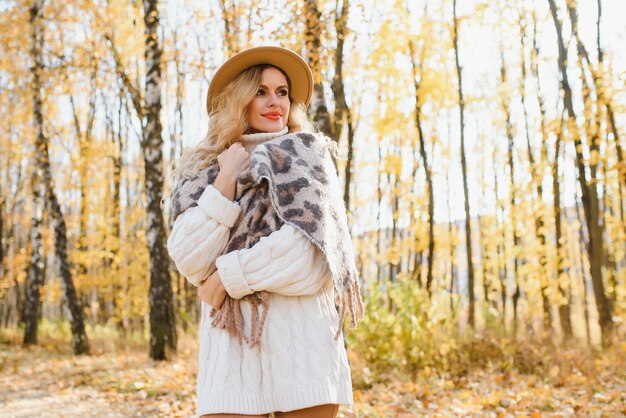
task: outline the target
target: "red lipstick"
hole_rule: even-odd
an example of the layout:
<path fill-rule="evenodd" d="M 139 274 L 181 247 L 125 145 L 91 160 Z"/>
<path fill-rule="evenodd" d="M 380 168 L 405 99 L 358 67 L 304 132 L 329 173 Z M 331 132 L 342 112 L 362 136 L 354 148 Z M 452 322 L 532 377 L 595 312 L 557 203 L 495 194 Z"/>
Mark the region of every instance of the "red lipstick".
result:
<path fill-rule="evenodd" d="M 279 120 L 281 116 L 282 115 L 278 112 L 268 112 L 261 115 L 272 120 Z"/>

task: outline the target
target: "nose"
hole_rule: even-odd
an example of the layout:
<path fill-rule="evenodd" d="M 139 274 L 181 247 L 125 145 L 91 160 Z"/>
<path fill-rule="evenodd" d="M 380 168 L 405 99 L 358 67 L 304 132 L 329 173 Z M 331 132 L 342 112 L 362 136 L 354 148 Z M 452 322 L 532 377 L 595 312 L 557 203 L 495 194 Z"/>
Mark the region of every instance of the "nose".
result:
<path fill-rule="evenodd" d="M 268 106 L 278 106 L 279 104 L 279 102 L 277 94 L 272 92 L 273 93 L 269 93 L 268 98 Z"/>

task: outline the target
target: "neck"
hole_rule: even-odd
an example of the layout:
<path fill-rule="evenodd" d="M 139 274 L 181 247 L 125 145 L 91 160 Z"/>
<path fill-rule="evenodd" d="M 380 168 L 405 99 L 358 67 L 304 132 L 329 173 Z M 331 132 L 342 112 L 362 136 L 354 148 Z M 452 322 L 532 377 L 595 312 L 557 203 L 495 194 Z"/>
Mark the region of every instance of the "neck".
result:
<path fill-rule="evenodd" d="M 257 145 L 264 142 L 276 137 L 286 134 L 288 132 L 288 128 L 286 125 L 281 131 L 275 132 L 260 132 L 256 133 L 244 134 L 240 136 L 240 140 L 247 150 L 249 151 Z"/>

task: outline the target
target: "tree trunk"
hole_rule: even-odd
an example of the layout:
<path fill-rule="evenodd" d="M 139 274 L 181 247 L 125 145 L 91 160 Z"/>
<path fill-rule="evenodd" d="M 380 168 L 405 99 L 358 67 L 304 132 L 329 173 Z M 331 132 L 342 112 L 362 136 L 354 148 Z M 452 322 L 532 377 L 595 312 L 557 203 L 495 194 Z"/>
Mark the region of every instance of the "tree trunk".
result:
<path fill-rule="evenodd" d="M 461 158 L 464 198 L 466 248 L 468 276 L 469 306 L 469 314 L 468 321 L 470 326 L 474 329 L 475 321 L 474 279 L 474 270 L 472 258 L 471 224 L 467 175 L 467 167 L 465 147 L 464 122 L 464 103 L 462 83 L 462 73 L 459 61 L 458 34 L 458 19 L 456 13 L 456 0 L 453 0 L 453 40 L 455 55 L 455 61 L 458 80 L 458 87 L 461 147 Z"/>
<path fill-rule="evenodd" d="M 623 154 L 615 123 L 613 111 L 609 98 L 607 98 L 603 80 L 603 55 L 600 43 L 600 33 L 599 29 L 601 14 L 601 3 L 598 1 L 597 40 L 598 68 L 596 70 L 590 60 L 589 55 L 578 33 L 578 19 L 576 3 L 572 1 L 566 4 L 572 25 L 572 33 L 576 39 L 578 62 L 580 66 L 585 108 L 585 115 L 595 114 L 595 123 L 592 129 L 590 120 L 586 120 L 586 126 L 588 134 L 592 139 L 590 146 L 590 154 L 598 155 L 600 151 L 600 143 L 602 112 L 602 104 L 606 107 L 609 128 L 613 136 L 615 142 L 618 172 L 618 194 L 620 198 L 620 215 L 623 223 L 624 217 L 622 194 L 622 189 L 626 189 L 626 176 L 624 172 L 624 166 Z M 585 64 L 591 76 L 597 99 L 594 113 L 589 90 L 585 76 Z M 597 181 L 596 171 L 599 158 L 592 158 L 589 163 L 591 177 L 590 184 L 595 185 Z M 599 208 L 600 226 L 600 234 L 603 234 L 605 222 L 604 217 L 605 211 Z M 609 281 L 614 280 L 611 264 L 606 256 L 603 263 L 608 267 Z M 611 246 L 608 242 L 605 255 L 609 253 Z M 611 296 L 609 303 L 612 307 L 615 303 Z M 622 223 L 625 233 L 626 231 L 626 224 Z M 607 194 L 605 189 L 603 197 Z"/>
<path fill-rule="evenodd" d="M 334 119 L 332 125 L 332 136 L 337 142 L 340 137 L 344 118 L 348 130 L 347 135 L 347 139 L 348 157 L 344 171 L 344 203 L 349 215 L 351 214 L 350 203 L 351 169 L 352 165 L 353 153 L 354 127 L 351 110 L 347 105 L 345 95 L 343 79 L 343 53 L 349 7 L 349 0 L 342 0 L 341 8 L 336 12 L 335 25 L 337 36 L 337 48 L 335 52 L 335 74 L 331 86 L 335 100 L 335 104 Z"/>
<path fill-rule="evenodd" d="M 82 308 L 78 301 L 71 274 L 67 253 L 67 237 L 65 220 L 54 189 L 49 160 L 48 143 L 43 131 L 43 121 L 41 91 L 42 87 L 40 76 L 44 68 L 42 56 L 43 43 L 44 39 L 43 34 L 42 14 L 43 10 L 43 0 L 34 0 L 30 9 L 30 22 L 33 30 L 32 37 L 33 79 L 32 85 L 33 91 L 33 109 L 37 135 L 36 139 L 37 165 L 46 193 L 45 201 L 49 211 L 54 231 L 55 251 L 60 267 L 60 273 L 64 287 L 67 305 L 70 316 L 73 350 L 75 354 L 87 353 L 90 349 L 85 330 Z"/>
<path fill-rule="evenodd" d="M 382 147 L 380 143 L 377 144 L 378 152 L 378 159 L 377 186 L 377 215 L 376 220 L 377 224 L 376 237 L 377 235 L 376 247 L 376 251 L 377 261 L 381 253 L 381 235 L 382 227 L 381 223 L 382 201 L 382 175 L 380 167 L 382 166 Z M 377 280 L 379 285 L 383 283 L 383 277 L 382 262 L 376 261 L 377 269 Z"/>
<path fill-rule="evenodd" d="M 174 161 L 180 156 L 177 150 L 182 150 L 182 135 L 184 123 L 183 113 L 184 87 L 184 83 L 186 75 L 183 68 L 184 63 L 181 58 L 181 49 L 178 44 L 178 33 L 176 29 L 172 35 L 173 40 L 172 43 L 174 49 L 173 56 L 176 73 L 175 82 L 176 100 L 172 120 L 174 125 L 170 130 L 170 138 L 169 161 Z M 169 268 L 176 284 L 176 290 L 174 298 L 175 308 L 177 314 L 181 312 L 190 313 L 190 310 L 185 309 L 186 300 L 183 291 L 185 287 L 186 280 L 176 268 L 174 261 L 170 258 Z M 181 316 L 181 324 L 183 331 L 187 331 L 189 324 L 188 316 Z M 171 225 L 166 225 L 168 237 L 171 232 Z"/>
<path fill-rule="evenodd" d="M 450 249 L 449 253 L 450 261 L 450 268 L 449 297 L 450 311 L 453 316 L 455 312 L 454 303 L 454 298 L 453 298 L 455 287 L 459 286 L 455 286 L 456 272 L 454 258 L 455 260 L 455 246 L 453 238 L 453 234 L 456 234 L 456 228 L 453 229 L 453 223 L 451 215 L 450 197 L 449 192 L 450 192 L 449 179 L 449 170 L 446 176 L 447 193 L 446 194 L 446 201 L 448 213 L 448 240 L 450 244 Z"/>
<path fill-rule="evenodd" d="M 590 269 L 595 298 L 599 316 L 599 321 L 602 332 L 602 340 L 605 345 L 610 343 L 613 325 L 611 304 L 605 293 L 602 272 L 602 267 L 604 256 L 601 225 L 599 223 L 599 200 L 595 184 L 590 186 L 587 182 L 585 164 L 582 150 L 583 146 L 579 130 L 576 121 L 576 116 L 573 105 L 572 94 L 567 75 L 567 59 L 565 45 L 562 35 L 561 23 L 558 18 L 556 5 L 554 0 L 548 0 L 557 36 L 559 55 L 558 61 L 561 74 L 561 86 L 563 90 L 563 102 L 568 115 L 568 121 L 567 125 L 572 131 L 576 154 L 576 163 L 578 171 L 578 178 L 581 189 L 583 208 L 585 215 L 585 221 L 589 233 L 587 251 L 589 255 Z"/>
<path fill-rule="evenodd" d="M 584 224 L 581 213 L 578 197 L 575 195 L 575 203 L 576 215 L 579 227 L 578 230 L 578 248 L 579 252 L 578 257 L 580 261 L 581 281 L 583 289 L 583 293 L 582 300 L 585 322 L 586 340 L 588 345 L 592 346 L 591 333 L 591 327 L 589 311 L 590 301 L 587 285 L 587 278 L 585 260 L 586 260 L 584 248 L 585 248 L 585 244 L 588 240 L 588 237 L 585 237 Z"/>
<path fill-rule="evenodd" d="M 6 201 L 2 194 L 2 189 L 0 183 L 0 279 L 4 279 L 5 270 L 4 265 L 4 257 L 6 252 L 5 248 L 4 229 L 4 217 Z"/>
<path fill-rule="evenodd" d="M 23 321 L 23 301 L 20 283 L 17 280 L 17 274 L 15 262 L 8 262 L 4 277 L 9 287 L 4 296 L 6 303 L 2 305 L 2 317 L 0 317 L 1 325 L 7 328 L 11 326 L 16 327 Z M 8 213 L 12 215 L 8 224 L 8 230 L 6 235 L 9 240 L 6 247 L 5 253 L 7 260 L 19 251 L 18 249 L 28 246 L 24 242 L 23 234 L 16 234 L 15 221 L 15 215 L 24 200 L 24 196 L 13 196 L 12 202 Z M 19 189 L 24 189 L 21 187 L 22 179 L 22 165 L 18 165 L 14 183 Z M 25 276 L 28 277 L 28 270 L 29 266 L 26 267 Z M 6 178 L 11 179 L 13 178 L 7 175 Z M 7 173 L 8 173 L 9 165 L 7 165 Z M 12 187 L 11 181 L 8 187 Z M 32 191 L 32 182 L 30 189 Z"/>
<path fill-rule="evenodd" d="M 506 312 L 507 290 L 507 281 L 508 273 L 506 257 L 506 233 L 504 228 L 502 228 L 502 234 L 496 248 L 498 261 L 497 264 L 497 274 L 500 285 L 501 311 L 501 321 L 504 329 L 506 326 Z M 495 216 L 496 222 L 496 231 L 500 230 L 501 224 L 498 215 L 498 210 L 504 218 L 505 209 L 503 205 L 499 204 L 500 200 L 498 189 L 498 170 L 493 170 L 494 174 L 494 191 L 496 203 L 496 212 Z M 497 161 L 497 147 L 495 145 L 491 156 L 493 161 Z"/>
<path fill-rule="evenodd" d="M 116 319 L 115 324 L 118 330 L 122 333 L 126 332 L 123 312 L 124 300 L 127 296 L 122 287 L 122 279 L 119 273 L 119 256 L 120 244 L 123 238 L 121 228 L 121 206 L 120 201 L 122 169 L 123 141 L 121 131 L 121 122 L 122 102 L 123 92 L 120 90 L 120 98 L 117 117 L 117 129 L 115 129 L 113 122 L 113 117 L 107 112 L 107 123 L 110 141 L 113 147 L 113 155 L 109 156 L 112 166 L 112 188 L 111 207 L 108 215 L 111 225 L 112 244 L 109 250 L 111 254 L 108 258 L 108 266 L 113 276 L 113 294 L 112 296 Z"/>
<path fill-rule="evenodd" d="M 234 0 L 231 2 L 227 0 L 220 0 L 220 4 L 222 11 L 222 16 L 224 27 L 224 45 L 227 58 L 241 51 L 240 48 L 239 36 L 240 32 L 239 21 L 239 17 L 237 11 L 237 6 Z M 144 0 L 144 9 L 148 1 Z"/>
<path fill-rule="evenodd" d="M 320 61 L 322 29 L 321 20 L 321 13 L 318 7 L 316 0 L 304 0 L 305 30 L 304 36 L 306 45 L 306 54 L 308 62 L 313 74 L 314 82 L 314 90 L 313 95 L 309 109 L 312 118 L 316 123 L 321 131 L 328 136 L 336 140 L 339 139 L 333 137 L 331 129 L 330 117 L 326 103 L 324 88 L 322 81 L 322 70 Z"/>
<path fill-rule="evenodd" d="M 31 222 L 31 227 L 30 238 L 32 251 L 28 271 L 25 293 L 24 309 L 22 315 L 25 327 L 23 343 L 28 345 L 37 343 L 37 329 L 40 306 L 40 288 L 44 281 L 44 258 L 41 234 L 43 216 L 44 196 L 41 179 L 40 169 L 37 168 L 32 178 L 33 202 L 33 214 Z"/>
<path fill-rule="evenodd" d="M 554 160 L 552 167 L 553 206 L 555 221 L 555 242 L 557 259 L 556 262 L 557 269 L 556 274 L 559 291 L 562 298 L 559 307 L 559 318 L 565 337 L 569 339 L 573 336 L 570 308 L 570 302 L 571 298 L 565 284 L 561 282 L 564 274 L 563 262 L 565 258 L 562 242 L 562 227 L 561 218 L 560 195 L 559 161 L 562 138 L 563 122 L 563 117 L 562 115 L 560 128 L 557 135 L 555 146 Z M 570 283 L 570 278 L 568 274 L 566 282 Z"/>
<path fill-rule="evenodd" d="M 90 59 L 90 66 L 92 70 L 90 80 L 89 107 L 87 117 L 87 125 L 84 130 L 81 128 L 80 118 L 75 105 L 73 94 L 69 94 L 70 103 L 72 111 L 74 124 L 74 128 L 79 150 L 78 158 L 79 188 L 80 192 L 79 215 L 78 251 L 83 255 L 87 250 L 86 242 L 88 209 L 87 202 L 87 184 L 88 176 L 87 172 L 88 164 L 87 158 L 94 124 L 96 108 L 96 91 L 97 63 L 94 59 Z M 79 280 L 81 280 L 87 275 L 87 266 L 85 262 L 79 260 L 77 268 Z M 80 260 L 85 259 L 81 256 Z"/>
<path fill-rule="evenodd" d="M 422 113 L 422 104 L 420 98 L 421 64 L 424 60 L 424 48 L 422 48 L 422 52 L 419 60 L 420 64 L 416 65 L 414 57 L 414 49 L 412 41 L 409 41 L 409 45 L 415 93 L 415 125 L 418 131 L 419 141 L 419 149 L 428 189 L 428 220 L 429 226 L 427 263 L 427 269 L 426 288 L 430 297 L 432 297 L 433 269 L 435 248 L 434 229 L 434 191 L 431 171 L 427 153 L 425 147 L 425 140 L 422 127 L 421 115 Z"/>
<path fill-rule="evenodd" d="M 546 162 L 542 159 L 537 162 L 534 155 L 530 139 L 530 132 L 528 124 L 528 113 L 527 108 L 525 83 L 527 78 L 526 59 L 526 28 L 524 24 L 520 22 L 521 64 L 521 70 L 522 76 L 520 84 L 521 88 L 521 98 L 524 115 L 525 131 L 527 153 L 530 167 L 531 181 L 534 194 L 533 200 L 537 206 L 533 208 L 535 235 L 539 242 L 539 258 L 540 268 L 539 272 L 540 290 L 543 312 L 543 326 L 544 332 L 548 333 L 551 329 L 551 324 L 550 303 L 547 296 L 548 280 L 546 237 L 544 232 L 543 203 L 543 163 Z M 547 141 L 543 127 L 542 121 L 542 152 L 544 145 Z"/>
<path fill-rule="evenodd" d="M 514 143 L 513 129 L 511 119 L 508 100 L 510 100 L 508 97 L 503 99 L 502 108 L 505 115 L 507 143 L 507 158 L 510 176 L 509 187 L 509 196 L 511 225 L 513 236 L 513 252 L 514 274 L 515 289 L 512 296 L 513 314 L 513 334 L 517 333 L 519 317 L 518 303 L 521 296 L 519 270 L 519 263 L 518 251 L 520 247 L 520 238 L 517 227 L 517 209 L 518 205 L 517 198 L 517 188 L 515 182 Z M 506 84 L 507 80 L 507 76 L 503 51 L 501 51 L 501 80 L 503 91 L 508 91 Z"/>
<path fill-rule="evenodd" d="M 553 210 L 555 221 L 556 281 L 561 298 L 558 308 L 560 321 L 564 336 L 568 339 L 573 336 L 570 310 L 571 292 L 567 289 L 571 286 L 564 284 L 561 279 L 564 275 L 563 266 L 564 255 L 561 241 L 562 233 L 560 197 L 559 162 L 563 129 L 563 114 L 556 140 L 554 158 L 551 168 L 553 195 Z M 548 136 L 546 125 L 546 113 L 540 81 L 538 65 L 539 55 L 539 48 L 537 42 L 537 22 L 536 11 L 533 9 L 533 31 L 530 67 L 535 80 L 537 100 L 540 114 L 541 146 L 541 159 L 539 165 L 541 170 L 548 160 L 547 151 Z M 537 181 L 538 200 L 543 202 L 543 179 Z M 541 226 L 545 225 L 542 218 Z M 568 275 L 567 283 L 571 282 Z M 545 243 L 545 233 L 543 237 Z"/>
<path fill-rule="evenodd" d="M 450 184 L 450 164 L 447 164 L 445 176 L 446 180 L 446 202 L 448 217 L 448 241 L 450 245 L 449 251 L 450 265 L 449 298 L 450 312 L 453 318 L 456 316 L 456 310 L 454 302 L 454 293 L 456 289 L 458 292 L 458 284 L 459 280 L 457 276 L 457 272 L 455 262 L 456 239 L 458 232 L 452 220 L 452 213 L 450 200 L 450 193 L 451 189 Z M 448 155 L 452 156 L 452 148 L 450 130 L 451 122 L 448 117 L 447 124 L 447 131 Z"/>
<path fill-rule="evenodd" d="M 618 295 L 618 281 L 617 277 L 619 270 L 615 258 L 615 243 L 613 239 L 611 239 L 610 234 L 607 234 L 607 247 L 605 253 L 605 258 L 604 263 L 607 267 L 607 281 L 611 290 L 610 291 L 608 296 L 610 299 L 612 305 L 615 306 L 618 301 L 617 299 Z M 605 226 L 607 222 L 607 217 L 613 217 L 616 215 L 613 210 L 609 197 L 609 194 L 605 192 L 602 197 L 603 206 L 603 210 L 600 212 L 604 214 L 602 221 Z M 606 163 L 601 166 L 602 170 L 602 178 L 606 179 L 608 175 Z"/>
<path fill-rule="evenodd" d="M 481 281 L 483 289 L 483 293 L 485 308 L 486 308 L 490 302 L 492 306 L 497 312 L 497 306 L 495 298 L 489 298 L 491 286 L 491 278 L 488 266 L 488 263 L 493 255 L 487 247 L 487 240 L 485 236 L 483 225 L 483 216 L 479 215 L 477 218 L 478 227 L 480 259 L 481 261 Z M 485 164 L 481 164 L 481 191 L 484 196 L 486 192 Z M 486 149 L 486 145 L 484 142 L 484 135 L 480 135 L 481 140 L 480 143 L 481 149 Z"/>
<path fill-rule="evenodd" d="M 150 293 L 149 297 L 150 309 L 150 357 L 155 360 L 162 360 L 166 359 L 165 346 L 176 349 L 176 334 L 173 298 L 169 270 L 169 259 L 165 244 L 166 237 L 163 216 L 160 204 L 163 191 L 163 182 L 162 129 L 160 120 L 162 75 L 161 70 L 161 48 L 158 37 L 159 19 L 157 0 L 144 0 L 145 46 L 146 75 L 145 80 L 145 124 L 142 131 L 143 136 L 141 145 L 144 159 L 145 181 L 147 205 L 147 235 L 150 254 Z"/>
<path fill-rule="evenodd" d="M 598 116 L 596 122 L 599 127 L 600 121 L 600 110 L 603 104 L 607 111 L 607 115 L 608 125 L 614 140 L 619 171 L 618 181 L 620 194 L 621 195 L 622 189 L 626 190 L 626 165 L 624 162 L 624 155 L 617 129 L 615 121 L 614 111 L 610 99 L 606 94 L 606 90 L 604 86 L 604 73 L 603 52 L 601 47 L 600 28 L 602 9 L 601 0 L 597 0 L 597 6 L 598 14 L 596 22 L 596 28 L 597 34 L 596 39 L 597 43 L 598 67 L 594 70 L 587 51 L 578 34 L 578 22 L 576 5 L 574 1 L 566 2 L 566 4 L 572 25 L 572 32 L 576 40 L 578 54 L 580 59 L 586 63 L 593 80 L 597 96 L 597 110 Z M 621 206 L 622 211 L 621 213 L 622 221 L 624 221 L 624 208 Z M 624 226 L 626 232 L 626 223 Z"/>
<path fill-rule="evenodd" d="M 392 256 L 389 260 L 388 269 L 389 267 L 389 280 L 394 286 L 397 282 L 397 274 L 399 270 L 399 263 L 396 258 L 397 255 L 395 251 L 400 246 L 398 242 L 399 238 L 397 224 L 398 224 L 399 204 L 398 188 L 399 184 L 399 180 L 397 172 L 393 174 L 393 186 L 392 183 L 392 173 L 388 173 L 387 177 L 390 193 L 392 216 L 392 228 L 390 232 L 389 247 L 393 251 Z"/>

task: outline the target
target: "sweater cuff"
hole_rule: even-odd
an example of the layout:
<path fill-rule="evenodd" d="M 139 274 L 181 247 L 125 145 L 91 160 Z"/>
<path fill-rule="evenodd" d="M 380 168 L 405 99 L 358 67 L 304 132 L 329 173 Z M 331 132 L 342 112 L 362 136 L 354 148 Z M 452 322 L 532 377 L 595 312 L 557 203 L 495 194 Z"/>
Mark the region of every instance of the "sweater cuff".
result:
<path fill-rule="evenodd" d="M 225 289 L 230 296 L 235 299 L 239 299 L 254 292 L 249 287 L 245 280 L 241 266 L 239 262 L 237 251 L 233 251 L 218 257 L 215 263 L 220 277 Z"/>
<path fill-rule="evenodd" d="M 216 189 L 213 185 L 208 185 L 200 197 L 197 202 L 198 205 L 205 214 L 207 216 L 230 228 L 234 223 L 242 210 L 238 203 L 232 201 L 223 196 L 220 191 Z"/>

